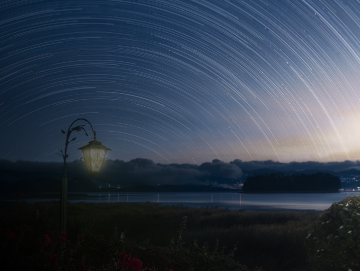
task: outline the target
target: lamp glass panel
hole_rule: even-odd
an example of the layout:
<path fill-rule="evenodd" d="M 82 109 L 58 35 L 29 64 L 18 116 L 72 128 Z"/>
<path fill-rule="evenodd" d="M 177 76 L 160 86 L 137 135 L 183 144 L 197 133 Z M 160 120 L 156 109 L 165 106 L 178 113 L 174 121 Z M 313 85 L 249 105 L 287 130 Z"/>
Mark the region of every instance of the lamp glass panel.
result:
<path fill-rule="evenodd" d="M 85 162 L 86 167 L 88 171 L 91 171 L 91 163 L 90 148 L 83 148 L 82 150 Z"/>
<path fill-rule="evenodd" d="M 90 150 L 91 158 L 91 172 L 100 172 L 101 169 L 105 159 L 106 151 L 105 149 L 92 149 Z"/>

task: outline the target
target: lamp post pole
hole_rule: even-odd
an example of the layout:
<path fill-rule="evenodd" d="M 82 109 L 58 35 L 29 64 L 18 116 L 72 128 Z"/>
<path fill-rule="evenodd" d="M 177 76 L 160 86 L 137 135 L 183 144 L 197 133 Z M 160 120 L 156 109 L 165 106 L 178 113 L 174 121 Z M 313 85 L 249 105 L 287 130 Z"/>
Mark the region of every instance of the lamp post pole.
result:
<path fill-rule="evenodd" d="M 88 135 L 85 129 L 83 127 L 86 125 L 82 125 L 71 128 L 72 126 L 76 121 L 83 120 L 89 123 L 92 130 L 94 134 L 94 140 L 96 140 L 96 133 L 93 129 L 92 125 L 91 124 L 88 120 L 81 118 L 80 118 L 76 120 L 69 126 L 66 136 L 66 138 L 65 149 L 63 153 L 62 149 L 58 150 L 62 153 L 57 153 L 63 157 L 64 162 L 62 178 L 61 186 L 60 209 L 61 207 L 60 214 L 60 229 L 61 233 L 65 233 L 66 235 L 67 217 L 67 182 L 68 184 L 66 173 L 67 164 L 66 163 L 66 158 L 68 157 L 67 152 L 68 144 L 76 139 L 76 137 L 72 139 L 69 141 L 70 134 L 74 131 L 79 131 L 84 130 L 84 131 L 87 137 Z M 61 243 L 62 248 L 66 248 L 66 242 Z M 61 130 L 64 135 L 65 131 Z"/>
<path fill-rule="evenodd" d="M 67 219 L 66 221 L 67 215 L 67 184 L 66 169 L 66 165 L 64 165 L 63 172 L 61 188 L 61 192 L 60 203 L 61 207 L 60 214 L 60 232 L 62 233 L 66 233 L 66 227 Z M 64 242 L 60 244 L 64 248 L 66 248 L 66 242 Z"/>

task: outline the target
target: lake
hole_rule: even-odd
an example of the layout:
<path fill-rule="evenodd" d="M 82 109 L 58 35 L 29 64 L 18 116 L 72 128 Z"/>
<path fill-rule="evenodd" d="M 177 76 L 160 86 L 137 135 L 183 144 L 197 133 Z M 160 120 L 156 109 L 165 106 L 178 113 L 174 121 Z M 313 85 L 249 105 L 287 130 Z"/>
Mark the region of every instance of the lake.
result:
<path fill-rule="evenodd" d="M 228 192 L 164 192 L 160 193 L 152 192 L 136 192 L 120 193 L 113 192 L 109 193 L 85 193 L 89 197 L 72 197 L 67 199 L 69 203 L 83 202 L 100 203 L 115 203 L 119 202 L 136 203 L 141 203 L 150 202 L 162 205 L 179 205 L 197 207 L 212 207 L 227 208 L 235 210 L 242 209 L 247 211 L 264 210 L 310 210 L 321 211 L 330 207 L 332 203 L 340 201 L 348 196 L 359 195 L 359 192 L 320 193 L 291 193 L 257 194 L 234 193 Z M 53 199 L 28 199 L 26 202 L 57 201 Z"/>

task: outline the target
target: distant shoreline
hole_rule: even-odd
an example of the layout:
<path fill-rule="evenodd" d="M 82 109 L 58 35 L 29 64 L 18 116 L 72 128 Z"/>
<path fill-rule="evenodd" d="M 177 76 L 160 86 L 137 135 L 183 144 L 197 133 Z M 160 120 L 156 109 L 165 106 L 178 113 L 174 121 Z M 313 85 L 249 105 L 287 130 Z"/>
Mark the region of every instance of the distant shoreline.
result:
<path fill-rule="evenodd" d="M 59 198 L 60 200 L 60 193 L 58 194 L 22 194 L 18 193 L 20 194 L 0 194 L 0 199 L 11 199 L 30 198 L 42 198 L 46 199 L 47 198 Z M 89 195 L 87 194 L 68 194 L 67 197 L 89 197 Z"/>
<path fill-rule="evenodd" d="M 92 191 L 74 194 L 70 190 L 67 195 L 68 198 L 81 197 L 94 197 L 98 195 L 90 195 L 90 193 L 105 193 L 103 194 L 110 193 L 150 193 L 176 193 L 180 192 L 180 193 L 203 192 L 215 192 L 230 193 L 228 192 L 236 193 L 239 191 L 237 190 L 232 191 L 230 190 L 206 191 L 189 190 L 169 191 L 140 191 L 142 190 L 134 191 L 116 191 L 111 190 L 113 191 Z M 60 199 L 60 193 L 46 192 L 42 193 L 18 193 L 6 194 L 0 193 L 0 200 L 3 199 L 17 199 L 26 198 L 31 199 L 35 198 L 44 199 Z"/>
<path fill-rule="evenodd" d="M 236 190 L 229 190 L 207 191 L 192 190 L 164 191 L 143 191 L 140 190 L 136 191 L 92 191 L 80 193 L 76 193 L 68 192 L 67 196 L 68 198 L 91 197 L 98 196 L 96 195 L 90 195 L 90 193 L 117 193 L 115 192 L 122 193 L 197 193 L 202 193 L 200 192 L 209 193 L 213 192 L 226 193 L 230 193 L 253 194 L 294 194 L 299 193 L 303 194 L 324 193 L 338 193 L 342 192 L 355 193 L 360 191 L 338 191 L 334 192 L 322 191 L 267 191 L 247 192 Z M 44 193 L 28 193 L 30 194 L 22 193 L 18 193 L 6 194 L 0 193 L 0 199 L 18 199 L 25 198 L 32 199 L 36 198 L 43 199 L 60 199 L 60 193 L 46 192 Z"/>
<path fill-rule="evenodd" d="M 100 205 L 107 206 L 119 206 L 124 204 L 129 205 L 136 205 L 145 206 L 149 204 L 152 204 L 156 206 L 167 206 L 170 208 L 174 207 L 177 208 L 181 207 L 201 209 L 210 209 L 229 210 L 229 208 L 225 206 L 215 205 L 197 206 L 193 205 L 175 204 L 167 204 L 162 203 L 160 204 L 156 202 L 114 202 L 108 203 L 102 202 L 98 203 L 78 202 L 72 203 L 68 202 L 68 204 L 74 204 L 78 206 L 91 205 L 95 204 L 96 206 Z M 310 209 L 282 208 L 275 207 L 271 208 L 267 208 L 256 206 L 249 206 L 246 208 L 230 209 L 230 211 L 243 212 L 251 212 L 266 213 L 270 212 L 291 213 L 295 212 L 298 213 L 320 213 L 325 211 L 323 210 Z M 15 203 L 13 201 L 0 201 L 0 206 L 4 206 Z M 37 202 L 32 202 L 28 204 L 43 204 L 42 200 Z M 54 204 L 59 204 L 59 201 L 50 201 L 47 203 Z"/>
<path fill-rule="evenodd" d="M 306 191 L 266 191 L 248 192 L 241 191 L 238 193 L 251 194 L 273 194 L 296 193 L 340 193 L 340 191 Z M 342 191 L 345 192 L 357 192 L 355 191 Z"/>
<path fill-rule="evenodd" d="M 158 192 L 156 193 L 165 192 L 230 192 L 234 193 L 239 191 L 242 189 L 234 188 L 228 188 L 216 186 L 196 185 L 162 185 L 158 186 L 144 185 L 138 185 L 123 187 L 107 187 L 99 188 L 94 186 L 92 187 L 84 186 L 74 187 L 72 188 L 68 187 L 68 193 L 77 193 L 81 194 L 86 193 L 109 193 L 113 192 L 117 193 L 128 192 Z M 60 187 L 56 188 L 54 187 L 50 188 L 42 187 L 40 189 L 36 186 L 33 185 L 32 187 L 26 187 L 16 186 L 9 188 L 1 189 L 0 193 L 0 197 L 7 194 L 29 194 L 27 195 L 34 194 L 60 193 Z"/>

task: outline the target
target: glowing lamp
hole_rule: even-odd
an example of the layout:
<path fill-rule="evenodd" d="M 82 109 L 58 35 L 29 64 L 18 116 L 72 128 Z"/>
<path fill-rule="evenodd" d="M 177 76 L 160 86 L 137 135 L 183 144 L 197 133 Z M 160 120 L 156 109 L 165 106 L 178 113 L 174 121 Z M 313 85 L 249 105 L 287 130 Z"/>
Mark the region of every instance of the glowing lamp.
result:
<path fill-rule="evenodd" d="M 99 174 L 104 163 L 106 154 L 108 150 L 112 150 L 104 146 L 99 142 L 95 140 L 89 142 L 89 144 L 78 149 L 83 151 L 83 157 L 79 160 L 84 159 L 85 164 L 88 172 L 93 178 L 98 174 Z"/>

